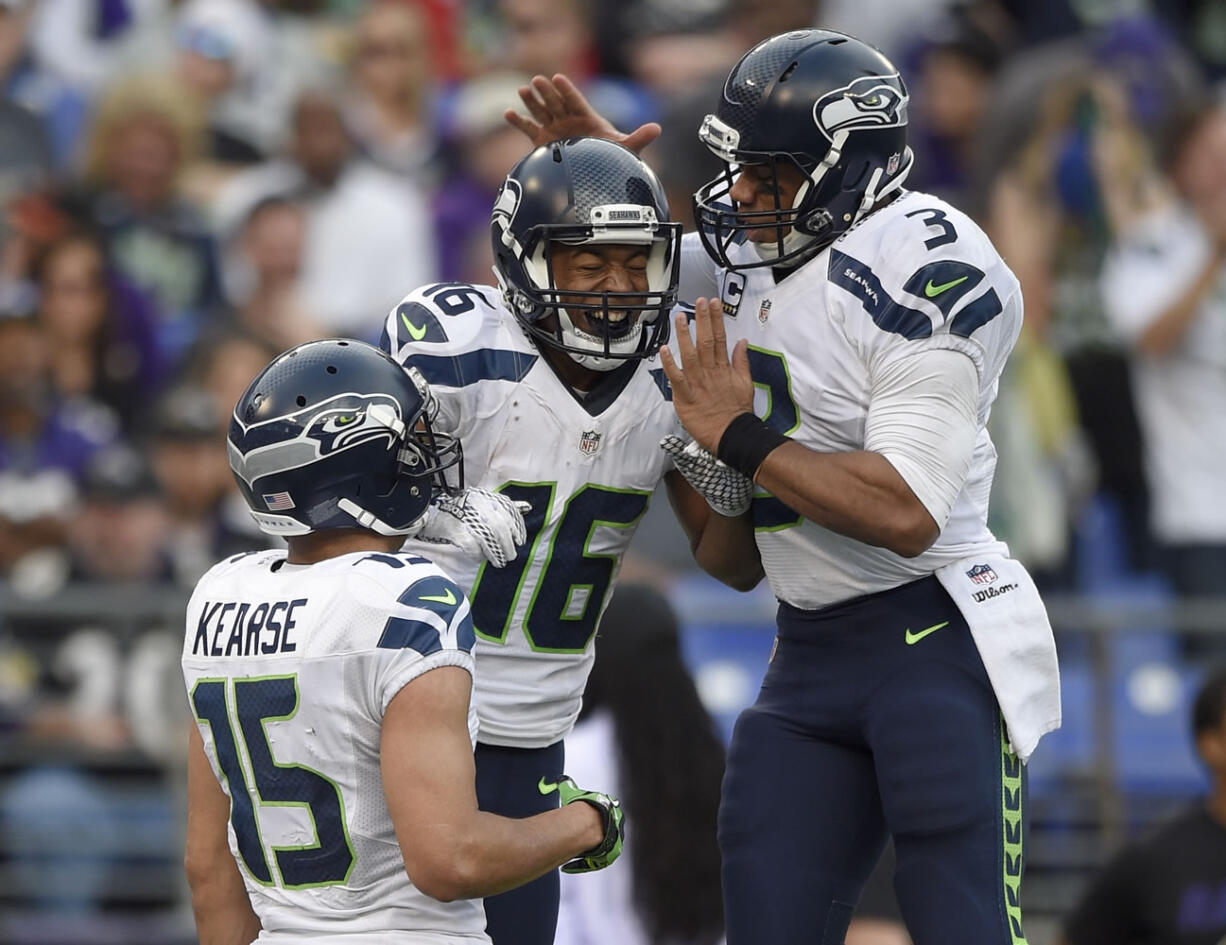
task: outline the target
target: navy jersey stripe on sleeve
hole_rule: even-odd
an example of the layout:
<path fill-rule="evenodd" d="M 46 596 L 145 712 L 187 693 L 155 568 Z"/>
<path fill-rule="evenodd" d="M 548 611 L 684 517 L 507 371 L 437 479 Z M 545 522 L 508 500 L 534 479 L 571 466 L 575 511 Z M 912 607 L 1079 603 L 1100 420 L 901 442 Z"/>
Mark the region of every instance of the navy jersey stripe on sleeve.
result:
<path fill-rule="evenodd" d="M 400 303 L 395 313 L 397 335 L 401 346 L 419 343 L 444 343 L 448 340 L 447 335 L 435 314 L 427 306 L 414 301 Z"/>
<path fill-rule="evenodd" d="M 975 266 L 952 260 L 941 260 L 923 266 L 909 278 L 904 287 L 905 291 L 919 298 L 927 299 L 939 309 L 945 318 L 949 317 L 959 301 L 975 289 L 985 277 L 985 273 Z"/>
<path fill-rule="evenodd" d="M 454 582 L 440 575 L 433 575 L 414 582 L 398 598 L 399 602 L 409 606 L 428 610 L 438 615 L 445 623 L 450 624 L 453 616 L 464 600 L 463 592 Z"/>
<path fill-rule="evenodd" d="M 955 316 L 950 326 L 950 334 L 969 338 L 974 331 L 993 319 L 1002 312 L 1002 305 L 997 294 L 994 289 L 989 289 L 986 293 L 969 304 Z"/>
<path fill-rule="evenodd" d="M 535 364 L 538 356 L 509 350 L 481 349 L 456 355 L 438 355 L 412 354 L 404 363 L 418 368 L 428 383 L 455 388 L 463 387 L 487 380 L 492 381 L 502 380 L 514 382 L 520 382 Z"/>
<path fill-rule="evenodd" d="M 440 575 L 432 575 L 415 581 L 399 595 L 398 602 L 409 606 L 428 610 L 440 617 L 445 624 L 450 625 L 457 611 L 465 601 L 464 593 L 454 582 Z M 408 647 L 425 656 L 442 648 L 440 633 L 434 625 L 419 619 L 391 616 L 385 624 L 377 647 L 395 649 Z M 466 614 L 456 627 L 457 646 L 470 653 L 476 643 L 471 614 Z"/>
<path fill-rule="evenodd" d="M 474 623 L 470 612 L 460 622 L 456 628 L 457 645 L 459 649 L 466 651 L 471 653 L 475 646 L 476 638 Z"/>
<path fill-rule="evenodd" d="M 927 314 L 899 303 L 890 296 L 870 267 L 848 255 L 832 249 L 829 266 L 829 279 L 860 300 L 865 310 L 879 328 L 912 340 L 930 337 L 932 333 L 932 322 Z"/>
<path fill-rule="evenodd" d="M 390 616 L 385 625 L 377 646 L 386 649 L 413 649 L 424 657 L 442 649 L 440 634 L 434 626 L 424 621 Z"/>

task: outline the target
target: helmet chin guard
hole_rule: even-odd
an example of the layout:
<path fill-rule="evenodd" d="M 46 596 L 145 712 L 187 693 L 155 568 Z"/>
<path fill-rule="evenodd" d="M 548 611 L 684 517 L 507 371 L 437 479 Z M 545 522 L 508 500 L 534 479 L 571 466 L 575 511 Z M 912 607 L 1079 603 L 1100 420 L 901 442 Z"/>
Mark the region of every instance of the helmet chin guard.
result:
<path fill-rule="evenodd" d="M 648 340 L 649 325 L 641 317 L 625 336 L 617 340 L 583 331 L 575 324 L 565 306 L 558 306 L 557 313 L 559 331 L 571 359 L 582 366 L 596 371 L 607 372 L 622 366 L 628 359 L 632 359 Z M 627 320 L 633 316 L 626 315 Z M 579 353 L 583 351 L 594 353 Z"/>

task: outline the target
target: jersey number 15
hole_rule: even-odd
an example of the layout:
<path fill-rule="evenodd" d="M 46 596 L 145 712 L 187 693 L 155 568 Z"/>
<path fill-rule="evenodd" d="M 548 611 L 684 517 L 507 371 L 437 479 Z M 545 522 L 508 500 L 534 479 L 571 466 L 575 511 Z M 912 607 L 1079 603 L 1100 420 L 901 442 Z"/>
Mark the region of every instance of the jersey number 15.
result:
<path fill-rule="evenodd" d="M 334 781 L 303 765 L 278 763 L 273 756 L 265 723 L 290 720 L 298 712 L 299 698 L 296 674 L 252 679 L 200 679 L 190 697 L 198 720 L 210 726 L 218 761 L 231 799 L 231 821 L 240 855 L 249 874 L 258 884 L 296 889 L 345 883 L 356 860 L 348 833 L 341 791 Z M 270 847 L 281 882 L 275 880 L 262 838 L 247 778 L 247 770 L 240 757 L 240 741 L 248 762 L 261 806 L 305 807 L 316 832 L 316 843 L 302 846 Z M 231 720 L 229 689 L 232 693 L 237 732 Z"/>

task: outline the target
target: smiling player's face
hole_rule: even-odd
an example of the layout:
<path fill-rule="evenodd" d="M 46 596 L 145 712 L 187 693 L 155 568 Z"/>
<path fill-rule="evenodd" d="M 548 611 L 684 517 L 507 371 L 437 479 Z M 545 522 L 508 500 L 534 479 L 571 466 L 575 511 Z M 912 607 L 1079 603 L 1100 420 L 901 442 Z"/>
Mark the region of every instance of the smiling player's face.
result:
<path fill-rule="evenodd" d="M 648 289 L 647 267 L 648 261 L 648 248 L 640 245 L 618 244 L 573 246 L 555 242 L 552 247 L 552 266 L 556 285 L 561 291 L 592 292 L 646 293 Z M 595 315 L 578 307 L 576 303 L 586 301 L 579 297 L 561 294 L 561 303 L 566 307 L 578 329 L 598 336 L 603 334 L 600 328 L 592 324 Z M 618 326 L 630 316 L 626 311 L 610 307 L 611 332 L 618 335 Z M 643 304 L 645 296 L 631 298 L 632 304 Z"/>

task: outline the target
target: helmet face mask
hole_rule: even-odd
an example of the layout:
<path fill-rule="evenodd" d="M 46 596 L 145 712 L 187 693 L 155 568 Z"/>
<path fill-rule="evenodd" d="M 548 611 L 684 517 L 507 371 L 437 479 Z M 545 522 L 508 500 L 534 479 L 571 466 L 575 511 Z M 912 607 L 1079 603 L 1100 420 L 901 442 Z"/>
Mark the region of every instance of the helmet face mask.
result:
<path fill-rule="evenodd" d="M 458 440 L 434 431 L 430 420 L 436 409 L 425 384 L 379 350 L 355 340 L 309 342 L 281 355 L 256 377 L 235 408 L 228 438 L 229 463 L 255 521 L 264 532 L 284 536 L 303 535 L 326 529 L 365 528 L 383 535 L 408 535 L 417 530 L 435 493 L 454 490 L 444 475 L 463 459 Z"/>
<path fill-rule="evenodd" d="M 695 192 L 695 217 L 703 244 L 712 258 L 728 269 L 799 265 L 816 255 L 871 211 L 887 194 L 900 189 L 910 168 L 911 153 L 905 142 L 908 94 L 893 65 L 875 49 L 843 34 L 819 30 L 802 30 L 769 39 L 748 52 L 729 74 L 717 112 L 705 117 L 698 136 L 724 164 L 724 171 Z M 746 211 L 730 196 L 745 165 L 766 165 L 772 167 L 774 207 Z M 789 206 L 781 201 L 779 168 L 795 168 L 801 181 Z M 732 259 L 731 248 L 752 238 L 758 259 Z M 773 231 L 773 238 L 753 238 L 754 231 Z"/>
<path fill-rule="evenodd" d="M 786 153 L 742 154 L 734 161 L 726 162 L 723 172 L 703 186 L 695 197 L 699 236 L 709 255 L 728 268 L 752 268 L 748 264 L 731 260 L 728 255 L 731 247 L 745 241 L 756 230 L 769 234 L 766 238 L 753 241 L 762 262 L 754 265 L 781 265 L 813 255 L 813 248 L 831 227 L 830 212 L 823 207 L 812 206 L 805 199 L 812 186 L 812 179 L 804 156 Z M 730 195 L 741 177 L 760 167 L 766 169 L 757 186 L 771 197 L 771 207 L 760 210 L 750 210 Z M 782 180 L 781 170 L 794 181 Z M 794 192 L 791 200 L 784 199 L 788 192 Z"/>
<path fill-rule="evenodd" d="M 540 343 L 561 351 L 588 369 L 607 371 L 631 360 L 651 357 L 669 337 L 669 314 L 676 301 L 680 267 L 681 224 L 668 222 L 667 200 L 655 175 L 637 156 L 617 145 L 595 139 L 568 139 L 537 149 L 511 171 L 496 203 L 491 221 L 496 273 L 506 301 L 527 333 Z M 645 289 L 591 290 L 575 287 L 558 264 L 559 247 L 589 248 L 599 258 L 641 247 L 646 252 Z"/>

